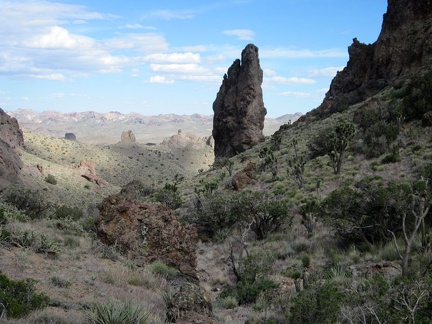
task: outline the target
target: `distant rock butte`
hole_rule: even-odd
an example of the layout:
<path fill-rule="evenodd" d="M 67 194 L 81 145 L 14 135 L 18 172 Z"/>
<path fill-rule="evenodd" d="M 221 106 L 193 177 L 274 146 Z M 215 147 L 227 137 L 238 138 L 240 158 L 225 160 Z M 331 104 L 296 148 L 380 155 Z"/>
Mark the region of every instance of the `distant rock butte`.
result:
<path fill-rule="evenodd" d="M 343 110 L 348 106 L 362 101 L 388 86 L 394 85 L 400 80 L 405 80 L 411 76 L 420 73 L 424 73 L 431 70 L 432 62 L 432 0 L 388 0 L 387 12 L 384 16 L 381 33 L 375 43 L 366 45 L 354 38 L 353 43 L 348 47 L 349 59 L 346 67 L 335 76 L 331 83 L 330 88 L 320 106 L 301 118 L 300 122 L 318 114 L 326 115 Z"/>
<path fill-rule="evenodd" d="M 132 130 L 130 130 L 122 132 L 121 137 L 121 142 L 124 143 L 135 143 L 136 141 L 136 139 L 134 133 L 133 134 Z"/>
<path fill-rule="evenodd" d="M 65 139 L 76 141 L 76 135 L 73 133 L 66 133 L 65 135 Z"/>
<path fill-rule="evenodd" d="M 235 60 L 224 76 L 223 81 L 213 105 L 214 116 L 213 119 L 213 136 L 215 143 L 215 150 L 215 158 L 231 157 L 250 148 L 264 138 L 263 132 L 265 116 L 267 112 L 264 106 L 261 84 L 263 80 L 263 72 L 259 64 L 258 49 L 254 44 L 248 44 L 242 52 L 241 57 L 241 62 L 239 59 Z"/>
<path fill-rule="evenodd" d="M 2 191 L 18 180 L 20 172 L 23 166 L 23 164 L 16 149 L 23 146 L 24 144 L 23 134 L 16 119 L 11 117 L 0 108 L 0 192 Z"/>

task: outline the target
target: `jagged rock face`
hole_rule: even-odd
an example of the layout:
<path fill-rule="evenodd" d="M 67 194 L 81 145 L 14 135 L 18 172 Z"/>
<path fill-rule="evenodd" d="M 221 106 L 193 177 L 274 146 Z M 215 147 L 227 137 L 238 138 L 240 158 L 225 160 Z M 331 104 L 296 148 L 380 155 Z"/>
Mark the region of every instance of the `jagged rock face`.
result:
<path fill-rule="evenodd" d="M 181 225 L 172 210 L 164 205 L 144 203 L 117 193 L 106 198 L 99 207 L 100 214 L 96 222 L 97 234 L 99 239 L 104 243 L 110 245 L 116 244 L 126 255 L 139 264 L 160 260 L 178 269 L 184 274 L 196 278 L 196 271 L 197 261 L 196 257 L 197 239 L 197 233 L 195 227 Z"/>
<path fill-rule="evenodd" d="M 348 48 L 349 60 L 346 67 L 336 75 L 332 82 L 323 102 L 312 114 L 321 113 L 327 114 L 343 110 L 348 106 L 361 101 L 375 94 L 387 86 L 392 85 L 413 75 L 431 70 L 432 64 L 432 0 L 388 0 L 388 7 L 387 12 L 384 16 L 381 32 L 376 42 L 368 45 L 360 43 L 357 39 L 353 39 L 353 44 Z M 299 120 L 307 119 L 307 115 Z"/>
<path fill-rule="evenodd" d="M 15 149 L 24 145 L 23 134 L 16 119 L 11 117 L 0 108 L 0 192 L 2 191 L 18 180 L 18 177 L 23 165 L 19 156 Z"/>
<path fill-rule="evenodd" d="M 213 105 L 214 116 L 213 121 L 213 136 L 215 143 L 215 158 L 231 157 L 250 148 L 264 138 L 262 131 L 264 127 L 264 120 L 267 112 L 264 106 L 262 91 L 261 86 L 263 79 L 263 72 L 259 64 L 258 49 L 255 45 L 250 44 L 242 51 L 241 60 L 235 60 L 225 76 L 219 91 Z"/>
<path fill-rule="evenodd" d="M 130 129 L 129 131 L 125 132 L 127 131 L 122 132 L 121 137 L 121 142 L 124 143 L 135 143 L 136 141 L 136 139 L 134 134 Z"/>

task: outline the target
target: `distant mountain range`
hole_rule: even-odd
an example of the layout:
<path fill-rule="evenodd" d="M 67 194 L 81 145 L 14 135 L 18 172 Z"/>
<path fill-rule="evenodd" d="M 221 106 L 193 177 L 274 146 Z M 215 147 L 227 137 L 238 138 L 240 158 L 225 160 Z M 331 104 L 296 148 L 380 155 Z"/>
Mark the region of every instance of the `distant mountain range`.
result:
<path fill-rule="evenodd" d="M 67 113 L 52 111 L 37 112 L 32 110 L 19 109 L 19 110 L 6 112 L 17 119 L 22 129 L 56 137 L 64 137 L 66 133 L 74 133 L 79 141 L 89 144 L 110 144 L 119 142 L 123 131 L 132 130 L 138 142 L 143 143 L 160 143 L 166 138 L 182 130 L 183 133 L 190 133 L 202 137 L 211 135 L 213 124 L 213 116 L 198 114 L 189 115 L 163 114 L 155 116 L 147 116 L 137 113 L 124 114 L 114 111 L 106 113 L 100 113 L 92 111 Z M 288 114 L 274 119 L 266 118 L 264 132 L 266 136 L 273 134 L 281 125 L 295 121 L 303 115 L 301 112 L 294 114 Z"/>

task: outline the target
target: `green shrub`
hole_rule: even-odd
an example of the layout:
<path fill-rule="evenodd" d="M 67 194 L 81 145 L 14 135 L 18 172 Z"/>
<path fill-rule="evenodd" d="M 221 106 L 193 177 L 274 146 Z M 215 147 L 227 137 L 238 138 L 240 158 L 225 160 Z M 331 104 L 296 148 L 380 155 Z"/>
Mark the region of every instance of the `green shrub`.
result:
<path fill-rule="evenodd" d="M 83 211 L 80 209 L 76 207 L 69 207 L 65 205 L 63 205 L 57 207 L 53 216 L 54 219 L 64 220 L 65 219 L 70 219 L 76 221 L 80 220 L 83 216 Z"/>
<path fill-rule="evenodd" d="M 55 185 L 57 184 L 57 180 L 56 180 L 55 176 L 51 175 L 53 174 L 49 174 L 45 177 L 45 181 L 48 183 Z"/>
<path fill-rule="evenodd" d="M 10 204 L 14 206 L 19 210 L 24 212 L 26 216 L 33 220 L 43 218 L 47 214 L 52 207 L 50 203 L 46 201 L 45 196 L 39 191 L 34 191 L 27 189 L 21 189 L 13 188 L 7 192 L 5 196 L 5 201 Z"/>
<path fill-rule="evenodd" d="M 157 274 L 167 279 L 173 279 L 179 275 L 179 271 L 176 269 L 167 265 L 163 262 L 159 260 L 157 260 L 149 265 L 149 268 L 152 273 Z"/>
<path fill-rule="evenodd" d="M 293 300 L 290 310 L 289 323 L 336 323 L 341 310 L 342 303 L 346 297 L 344 293 L 337 287 L 337 285 L 331 282 L 326 282 L 322 284 L 315 283 L 306 290 L 301 291 Z"/>
<path fill-rule="evenodd" d="M 133 305 L 131 302 L 127 302 L 123 303 L 108 303 L 104 304 L 98 303 L 94 304 L 91 310 L 88 314 L 88 318 L 92 323 L 99 324 L 121 324 L 125 323 L 144 324 L 149 323 L 149 318 L 150 314 L 144 311 L 142 307 Z"/>
<path fill-rule="evenodd" d="M 50 278 L 51 283 L 55 286 L 61 288 L 69 288 L 72 283 L 69 281 L 63 278 L 56 276 L 54 276 Z"/>
<path fill-rule="evenodd" d="M 7 276 L 0 272 L 0 300 L 5 307 L 7 316 L 13 318 L 19 318 L 28 315 L 33 310 L 48 306 L 49 299 L 45 294 L 41 293 L 39 294 L 35 293 L 35 281 L 31 279 L 19 280 L 10 280 Z"/>

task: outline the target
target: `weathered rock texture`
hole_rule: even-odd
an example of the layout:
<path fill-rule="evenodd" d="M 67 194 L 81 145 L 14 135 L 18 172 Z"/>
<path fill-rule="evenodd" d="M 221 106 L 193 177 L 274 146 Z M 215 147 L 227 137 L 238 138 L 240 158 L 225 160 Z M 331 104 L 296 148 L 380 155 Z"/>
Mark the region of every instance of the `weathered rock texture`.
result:
<path fill-rule="evenodd" d="M 108 182 L 96 174 L 96 169 L 93 163 L 89 160 L 86 159 L 81 161 L 79 165 L 75 168 L 80 175 L 89 181 L 98 185 L 102 187 L 108 185 Z"/>
<path fill-rule="evenodd" d="M 96 223 L 98 238 L 104 243 L 110 245 L 116 245 L 133 260 L 139 264 L 160 260 L 176 268 L 186 275 L 196 278 L 196 271 L 197 261 L 196 256 L 197 234 L 195 227 L 181 225 L 172 210 L 164 205 L 144 203 L 117 193 L 106 198 L 99 207 L 100 213 Z"/>
<path fill-rule="evenodd" d="M 335 76 L 322 104 L 315 110 L 299 120 L 304 121 L 308 116 L 318 114 L 325 115 L 343 110 L 348 106 L 366 99 L 388 86 L 394 85 L 400 80 L 404 80 L 415 74 L 431 71 L 432 63 L 432 0 L 388 0 L 388 7 L 387 12 L 384 16 L 381 32 L 376 42 L 368 45 L 361 43 L 355 38 L 352 45 L 348 47 L 349 59 L 346 67 Z"/>
<path fill-rule="evenodd" d="M 17 181 L 23 165 L 21 160 L 15 148 L 24 146 L 23 134 L 16 119 L 11 117 L 0 108 L 0 191 L 2 191 L 13 183 Z"/>
<path fill-rule="evenodd" d="M 254 44 L 248 44 L 242 52 L 241 57 L 241 62 L 238 58 L 228 70 L 227 74 L 224 75 L 224 79 L 213 105 L 214 116 L 213 123 L 213 137 L 215 141 L 215 146 L 214 150 L 216 158 L 231 157 L 250 148 L 264 138 L 262 131 L 264 127 L 264 120 L 267 112 L 264 106 L 262 91 L 261 86 L 263 79 L 263 72 L 259 64 L 258 49 Z"/>
<path fill-rule="evenodd" d="M 136 139 L 134 133 L 130 130 L 126 131 L 128 132 L 124 131 L 122 132 L 121 137 L 121 142 L 124 143 L 135 143 L 136 141 Z"/>
<path fill-rule="evenodd" d="M 235 174 L 232 178 L 232 185 L 234 189 L 238 191 L 243 189 L 255 183 L 256 183 L 256 175 L 255 177 L 256 169 L 256 164 L 251 162 L 249 162 L 247 166 L 241 171 Z"/>

